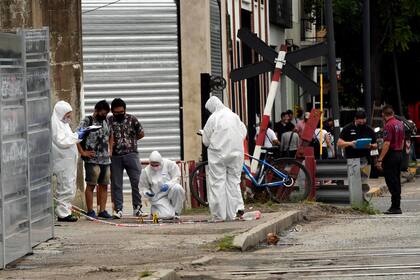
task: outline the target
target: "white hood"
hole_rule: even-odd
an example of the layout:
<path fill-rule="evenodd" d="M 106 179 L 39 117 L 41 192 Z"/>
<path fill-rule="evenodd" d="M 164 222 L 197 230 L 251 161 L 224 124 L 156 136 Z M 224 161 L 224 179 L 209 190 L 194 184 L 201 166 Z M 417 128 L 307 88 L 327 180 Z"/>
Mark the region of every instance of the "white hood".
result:
<path fill-rule="evenodd" d="M 78 151 L 77 150 L 76 143 L 81 142 L 78 138 L 78 134 L 72 131 L 70 125 L 62 121 L 65 114 L 72 111 L 70 104 L 64 101 L 58 101 L 54 107 L 53 113 L 51 118 L 52 138 L 53 146 L 52 144 L 53 165 L 53 169 L 57 171 L 58 170 L 70 169 L 72 170 L 76 169 L 76 166 L 73 166 L 75 158 L 77 162 Z"/>
<path fill-rule="evenodd" d="M 209 98 L 205 105 L 205 108 L 211 113 L 213 113 L 222 109 L 226 107 L 225 106 L 219 98 L 215 96 L 213 96 Z"/>

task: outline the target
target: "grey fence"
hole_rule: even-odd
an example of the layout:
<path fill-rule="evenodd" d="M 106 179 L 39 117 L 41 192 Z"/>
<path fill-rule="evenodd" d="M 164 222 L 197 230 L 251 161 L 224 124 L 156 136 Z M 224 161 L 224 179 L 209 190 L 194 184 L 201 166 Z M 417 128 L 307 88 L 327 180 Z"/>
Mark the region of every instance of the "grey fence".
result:
<path fill-rule="evenodd" d="M 1 120 L 0 143 L 1 147 L 0 154 L 1 161 L 0 172 L 0 263 L 1 267 L 32 251 L 32 247 L 53 236 L 53 219 L 51 189 L 50 155 L 51 145 L 50 120 L 50 101 L 48 45 L 48 29 L 40 30 L 22 30 L 16 34 L 0 33 L 0 89 L 1 93 L 0 104 Z"/>

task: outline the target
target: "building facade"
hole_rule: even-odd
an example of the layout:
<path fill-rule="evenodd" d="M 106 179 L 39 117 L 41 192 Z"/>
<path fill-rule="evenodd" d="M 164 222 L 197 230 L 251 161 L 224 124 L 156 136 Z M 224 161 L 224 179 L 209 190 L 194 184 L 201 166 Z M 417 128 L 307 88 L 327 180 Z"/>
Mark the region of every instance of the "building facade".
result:
<path fill-rule="evenodd" d="M 231 82 L 230 72 L 234 69 L 260 61 L 262 58 L 237 38 L 237 31 L 242 28 L 247 28 L 270 46 L 277 48 L 284 44 L 291 50 L 302 47 L 302 31 L 303 1 L 277 0 L 124 0 L 108 5 L 104 5 L 106 1 L 90 0 L 82 0 L 83 58 L 84 71 L 83 104 L 85 113 L 91 113 L 96 102 L 102 99 L 110 101 L 117 96 L 126 100 L 128 105 L 127 111 L 137 116 L 144 126 L 146 136 L 139 145 L 140 157 L 145 160 L 151 151 L 157 149 L 165 156 L 173 159 L 198 160 L 202 151 L 201 140 L 195 133 L 205 123 L 204 104 L 208 95 L 216 95 L 223 99 L 224 103 L 239 115 L 248 128 L 249 138 L 254 138 L 258 117 L 263 111 L 270 84 L 270 72 L 243 81 Z M 296 84 L 286 77 L 282 77 L 281 86 L 277 95 L 273 112 L 273 121 L 278 121 L 282 111 L 304 105 L 302 92 Z M 224 90 L 211 90 L 203 86 L 202 74 L 222 77 L 227 82 Z M 312 75 L 313 67 L 306 67 L 305 71 Z"/>

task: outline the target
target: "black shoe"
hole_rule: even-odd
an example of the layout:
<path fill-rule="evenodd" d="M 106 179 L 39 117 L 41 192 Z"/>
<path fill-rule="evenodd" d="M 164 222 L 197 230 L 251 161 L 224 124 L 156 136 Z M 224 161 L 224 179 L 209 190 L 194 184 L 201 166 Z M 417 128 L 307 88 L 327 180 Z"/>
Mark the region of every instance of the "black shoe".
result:
<path fill-rule="evenodd" d="M 105 219 L 112 219 L 112 216 L 105 210 L 103 211 L 99 213 L 98 212 L 98 217 Z"/>
<path fill-rule="evenodd" d="M 398 209 L 392 208 L 388 209 L 388 210 L 383 213 L 385 214 L 402 214 L 402 213 L 401 209 Z"/>
<path fill-rule="evenodd" d="M 236 214 L 237 219 L 238 218 L 242 218 L 242 217 L 244 214 L 245 213 L 244 210 L 238 210 Z"/>
<path fill-rule="evenodd" d="M 91 210 L 87 212 L 86 215 L 92 218 L 97 219 L 97 216 L 95 211 L 93 210 Z"/>
<path fill-rule="evenodd" d="M 57 218 L 58 222 L 74 222 L 78 221 L 78 218 L 72 215 L 69 215 L 63 218 L 59 217 Z"/>

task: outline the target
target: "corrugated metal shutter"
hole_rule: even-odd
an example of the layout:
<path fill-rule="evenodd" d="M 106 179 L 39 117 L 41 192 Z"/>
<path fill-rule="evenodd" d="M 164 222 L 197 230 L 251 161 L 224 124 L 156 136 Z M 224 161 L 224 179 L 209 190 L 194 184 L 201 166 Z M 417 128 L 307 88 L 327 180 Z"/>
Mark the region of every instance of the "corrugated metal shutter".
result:
<path fill-rule="evenodd" d="M 210 23 L 211 45 L 211 75 L 222 76 L 222 54 L 221 31 L 220 5 L 219 0 L 218 0 L 211 0 L 210 5 Z"/>
<path fill-rule="evenodd" d="M 181 159 L 180 100 L 179 85 L 177 5 L 174 0 L 122 0 L 107 6 L 110 0 L 82 0 L 83 59 L 84 69 L 84 106 L 86 114 L 91 114 L 94 106 L 97 101 L 105 99 L 111 102 L 113 98 L 119 97 L 125 100 L 127 104 L 127 112 L 137 116 L 145 130 L 145 138 L 139 141 L 139 150 L 141 159 L 147 159 L 151 151 L 158 150 L 166 157 L 173 159 Z"/>

